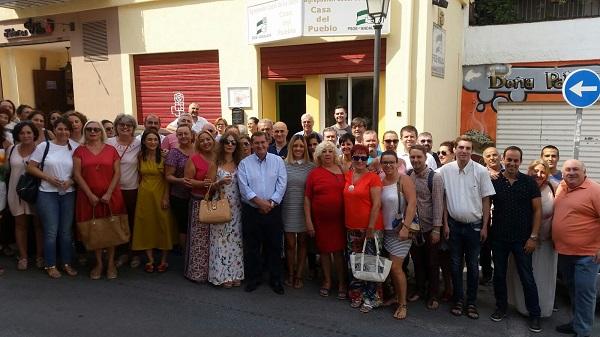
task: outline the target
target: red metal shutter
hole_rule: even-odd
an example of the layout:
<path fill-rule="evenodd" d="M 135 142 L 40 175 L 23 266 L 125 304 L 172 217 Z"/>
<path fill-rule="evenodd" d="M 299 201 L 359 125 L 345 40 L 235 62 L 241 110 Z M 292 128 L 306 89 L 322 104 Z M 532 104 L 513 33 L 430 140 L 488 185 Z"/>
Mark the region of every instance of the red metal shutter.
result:
<path fill-rule="evenodd" d="M 350 41 L 274 47 L 265 47 L 260 49 L 261 59 L 261 77 L 269 79 L 293 79 L 301 78 L 306 75 L 372 72 L 374 61 L 374 40 L 369 40 Z M 380 61 L 381 71 L 385 71 L 386 49 L 386 40 L 382 38 Z"/>
<path fill-rule="evenodd" d="M 174 104 L 174 93 L 179 92 L 184 94 L 185 112 L 189 103 L 196 102 L 200 104 L 200 115 L 212 122 L 216 118 L 221 116 L 221 99 L 218 51 L 202 51 L 198 52 L 189 52 L 134 55 L 134 64 L 138 121 L 142 125 L 143 118 L 152 113 L 160 116 L 162 128 L 175 118 L 170 109 Z"/>

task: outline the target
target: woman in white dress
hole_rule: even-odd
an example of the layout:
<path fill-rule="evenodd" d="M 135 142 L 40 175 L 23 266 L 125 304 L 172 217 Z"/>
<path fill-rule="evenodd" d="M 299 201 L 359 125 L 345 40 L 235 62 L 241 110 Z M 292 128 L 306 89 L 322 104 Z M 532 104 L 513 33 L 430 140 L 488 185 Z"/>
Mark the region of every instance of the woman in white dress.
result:
<path fill-rule="evenodd" d="M 534 177 L 540 189 L 542 205 L 542 221 L 538 236 L 539 242 L 537 247 L 532 256 L 532 265 L 534 277 L 537 286 L 539 301 L 541 312 L 541 317 L 550 317 L 553 311 L 556 282 L 557 260 L 557 254 L 553 247 L 551 235 L 551 229 L 555 188 L 548 180 L 550 173 L 550 168 L 543 160 L 534 160 L 528 167 L 528 174 Z M 519 312 L 524 315 L 528 315 L 522 288 L 512 256 L 509 261 L 507 276 L 508 299 L 510 304 L 514 305 Z"/>
<path fill-rule="evenodd" d="M 242 156 L 242 149 L 239 145 L 239 139 L 236 134 L 230 132 L 224 134 L 219 140 L 216 155 L 216 165 L 211 166 L 212 170 L 207 176 L 212 180 L 217 182 L 212 186 L 218 193 L 222 190 L 230 205 L 232 215 L 232 219 L 229 223 L 211 225 L 210 232 L 209 269 L 208 281 L 215 285 L 220 285 L 227 289 L 233 286 L 239 286 L 244 277 L 242 237 L 242 226 L 241 217 L 242 209 L 237 179 L 237 168 Z"/>

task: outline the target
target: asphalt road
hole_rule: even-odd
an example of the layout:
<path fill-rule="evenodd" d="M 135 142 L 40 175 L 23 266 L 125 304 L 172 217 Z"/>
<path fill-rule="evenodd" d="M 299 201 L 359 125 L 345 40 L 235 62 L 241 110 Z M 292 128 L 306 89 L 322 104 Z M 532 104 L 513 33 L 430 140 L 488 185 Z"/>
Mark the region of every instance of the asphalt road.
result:
<path fill-rule="evenodd" d="M 379 308 L 366 315 L 349 306 L 348 302 L 318 296 L 318 283 L 306 281 L 303 290 L 286 289 L 286 295 L 275 295 L 265 283 L 253 293 L 245 293 L 242 288 L 223 289 L 204 284 L 195 284 L 182 277 L 182 258 L 176 257 L 171 258 L 171 268 L 166 274 L 147 274 L 141 269 L 121 268 L 118 279 L 93 281 L 87 277 L 88 269 L 81 267 L 79 277 L 53 280 L 34 268 L 24 272 L 16 272 L 14 260 L 2 256 L 0 262 L 7 270 L 0 280 L 0 337 L 101 336 L 261 336 L 425 336 L 430 337 L 487 336 L 566 336 L 554 332 L 555 325 L 566 322 L 568 309 L 564 295 L 559 296 L 558 301 L 561 310 L 542 322 L 543 333 L 535 334 L 528 332 L 526 319 L 511 311 L 507 319 L 499 323 L 492 322 L 489 317 L 493 310 L 493 296 L 491 287 L 480 287 L 480 320 L 471 320 L 465 316 L 457 318 L 449 314 L 449 304 L 442 304 L 437 311 L 426 310 L 424 302 L 409 303 L 408 319 L 401 321 L 392 319 L 393 307 Z M 600 336 L 600 328 L 597 323 L 592 336 Z"/>

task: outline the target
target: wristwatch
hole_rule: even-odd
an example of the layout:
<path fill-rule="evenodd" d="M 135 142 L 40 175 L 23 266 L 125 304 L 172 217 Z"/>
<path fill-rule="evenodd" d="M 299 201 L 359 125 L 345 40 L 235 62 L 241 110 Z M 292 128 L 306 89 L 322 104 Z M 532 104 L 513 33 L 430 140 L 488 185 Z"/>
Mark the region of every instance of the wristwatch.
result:
<path fill-rule="evenodd" d="M 538 235 L 533 234 L 531 235 L 530 235 L 529 239 L 536 241 L 538 239 Z"/>

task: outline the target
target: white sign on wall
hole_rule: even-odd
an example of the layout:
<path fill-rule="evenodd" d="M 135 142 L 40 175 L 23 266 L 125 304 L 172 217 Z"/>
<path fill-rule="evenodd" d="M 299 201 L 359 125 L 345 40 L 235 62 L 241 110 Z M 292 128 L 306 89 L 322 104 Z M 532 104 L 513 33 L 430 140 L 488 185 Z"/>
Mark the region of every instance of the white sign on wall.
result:
<path fill-rule="evenodd" d="M 248 41 L 251 44 L 255 44 L 302 36 L 302 0 L 274 0 L 269 2 L 247 7 Z"/>
<path fill-rule="evenodd" d="M 444 78 L 445 72 L 445 57 L 446 43 L 445 30 L 440 26 L 434 23 L 432 33 L 432 64 L 431 68 L 433 76 Z"/>
<path fill-rule="evenodd" d="M 304 0 L 304 23 L 303 36 L 333 36 L 356 35 L 373 35 L 374 31 L 372 21 L 368 14 L 366 0 Z M 390 19 L 384 21 L 382 29 L 382 34 L 388 34 L 390 30 Z"/>

